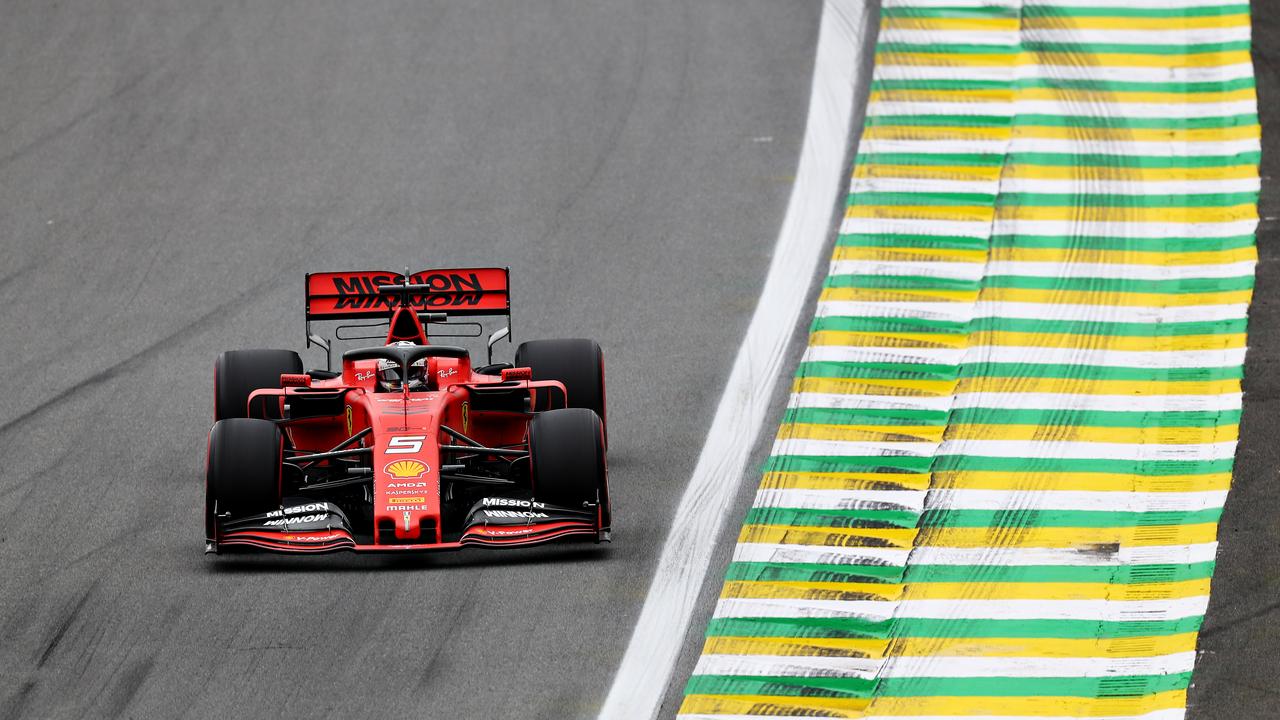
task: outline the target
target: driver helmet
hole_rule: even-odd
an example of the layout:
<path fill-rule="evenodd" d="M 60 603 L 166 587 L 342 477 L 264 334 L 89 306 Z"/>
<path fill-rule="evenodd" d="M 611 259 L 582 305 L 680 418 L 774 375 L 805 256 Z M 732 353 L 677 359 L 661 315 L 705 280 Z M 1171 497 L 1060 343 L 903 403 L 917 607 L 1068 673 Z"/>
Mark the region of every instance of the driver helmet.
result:
<path fill-rule="evenodd" d="M 379 360 L 378 373 L 378 383 L 383 391 L 400 391 L 407 386 L 410 391 L 427 389 L 426 368 L 426 358 L 413 362 L 407 369 L 407 377 L 401 378 L 401 367 L 396 363 L 386 360 Z M 398 342 L 391 345 L 413 347 L 415 343 L 407 342 Z"/>

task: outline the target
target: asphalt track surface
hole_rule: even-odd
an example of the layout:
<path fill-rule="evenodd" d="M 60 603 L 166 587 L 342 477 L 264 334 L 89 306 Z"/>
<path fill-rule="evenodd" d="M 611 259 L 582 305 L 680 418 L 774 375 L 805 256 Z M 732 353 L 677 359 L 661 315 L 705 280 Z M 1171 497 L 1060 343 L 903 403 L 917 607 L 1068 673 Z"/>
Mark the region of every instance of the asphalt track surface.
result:
<path fill-rule="evenodd" d="M 1199 637 L 1199 656 L 1188 694 L 1188 719 L 1203 720 L 1280 717 L 1280 690 L 1276 683 L 1276 661 L 1280 648 L 1280 444 L 1276 441 L 1280 426 L 1280 264 L 1280 139 L 1280 14 L 1272 0 L 1252 0 L 1253 56 L 1262 129 L 1261 192 L 1257 244 L 1259 258 L 1249 321 L 1244 388 L 1244 406 L 1233 481 L 1219 528 L 1219 551 L 1206 618 Z"/>
<path fill-rule="evenodd" d="M 115 2 L 14 2 L 0 8 L 0 339 L 0 705 L 0 718 L 303 717 L 590 718 L 603 700 L 639 609 L 673 508 L 692 467 L 761 284 L 790 189 L 803 129 L 820 3 L 765 0 L 589 2 L 310 2 L 306 3 Z M 516 339 L 590 335 L 605 347 L 610 397 L 611 480 L 616 518 L 614 544 L 399 558 L 364 556 L 206 558 L 201 543 L 202 459 L 211 415 L 211 363 L 223 348 L 301 346 L 304 271 L 507 264 L 513 269 Z"/>

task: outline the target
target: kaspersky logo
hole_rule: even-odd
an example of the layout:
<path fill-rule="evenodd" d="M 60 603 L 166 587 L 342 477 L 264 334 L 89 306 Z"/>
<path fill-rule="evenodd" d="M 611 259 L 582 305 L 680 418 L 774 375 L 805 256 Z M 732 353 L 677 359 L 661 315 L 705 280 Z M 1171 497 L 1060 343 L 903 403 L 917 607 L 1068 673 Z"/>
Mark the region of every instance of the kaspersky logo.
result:
<path fill-rule="evenodd" d="M 393 478 L 402 480 L 409 479 L 414 479 L 422 477 L 429 471 L 429 467 L 424 463 L 417 460 L 398 460 L 387 464 L 384 468 L 384 473 Z"/>

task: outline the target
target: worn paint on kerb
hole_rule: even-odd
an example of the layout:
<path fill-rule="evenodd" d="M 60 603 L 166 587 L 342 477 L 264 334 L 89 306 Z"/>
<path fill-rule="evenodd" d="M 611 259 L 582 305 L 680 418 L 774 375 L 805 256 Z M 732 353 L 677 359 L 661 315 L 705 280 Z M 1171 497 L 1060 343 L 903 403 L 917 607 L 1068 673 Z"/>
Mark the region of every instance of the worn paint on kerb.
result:
<path fill-rule="evenodd" d="M 1215 557 L 1217 524 L 1230 482 L 1240 411 L 1246 311 L 1252 294 L 1259 148 L 1247 5 L 1185 0 L 885 0 L 872 95 L 842 230 L 786 416 L 743 529 L 680 713 L 683 718 L 787 716 L 880 717 L 1181 717 Z"/>

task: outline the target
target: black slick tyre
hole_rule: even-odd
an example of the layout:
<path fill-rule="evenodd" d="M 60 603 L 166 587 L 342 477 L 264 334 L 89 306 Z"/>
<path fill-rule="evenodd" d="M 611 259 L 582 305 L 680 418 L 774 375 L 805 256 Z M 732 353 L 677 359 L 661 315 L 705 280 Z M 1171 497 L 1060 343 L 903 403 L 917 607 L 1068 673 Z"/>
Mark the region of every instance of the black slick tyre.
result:
<path fill-rule="evenodd" d="M 253 391 L 265 388 L 280 388 L 280 375 L 285 373 L 302 374 L 303 368 L 299 355 L 295 351 L 268 349 L 225 351 L 219 355 L 215 363 L 214 389 L 215 395 L 215 420 L 230 418 L 243 418 L 248 416 L 248 398 Z"/>
<path fill-rule="evenodd" d="M 595 341 L 588 339 L 554 339 L 523 342 L 518 346 L 515 356 L 515 367 L 530 367 L 533 380 L 552 380 L 562 382 L 567 392 L 567 407 L 590 409 L 599 416 L 607 431 L 606 396 L 602 349 Z"/>
<path fill-rule="evenodd" d="M 601 419 L 593 411 L 583 408 L 567 408 L 548 411 L 533 417 L 529 427 L 530 459 L 534 500 L 567 508 L 582 509 L 585 504 L 599 504 L 603 509 L 608 507 L 606 459 Z"/>
<path fill-rule="evenodd" d="M 282 434 L 274 423 L 262 419 L 230 418 L 215 423 L 210 433 L 206 475 L 206 520 L 208 537 L 214 537 L 213 521 L 215 513 L 235 518 L 266 512 L 280 507 L 282 492 Z"/>

